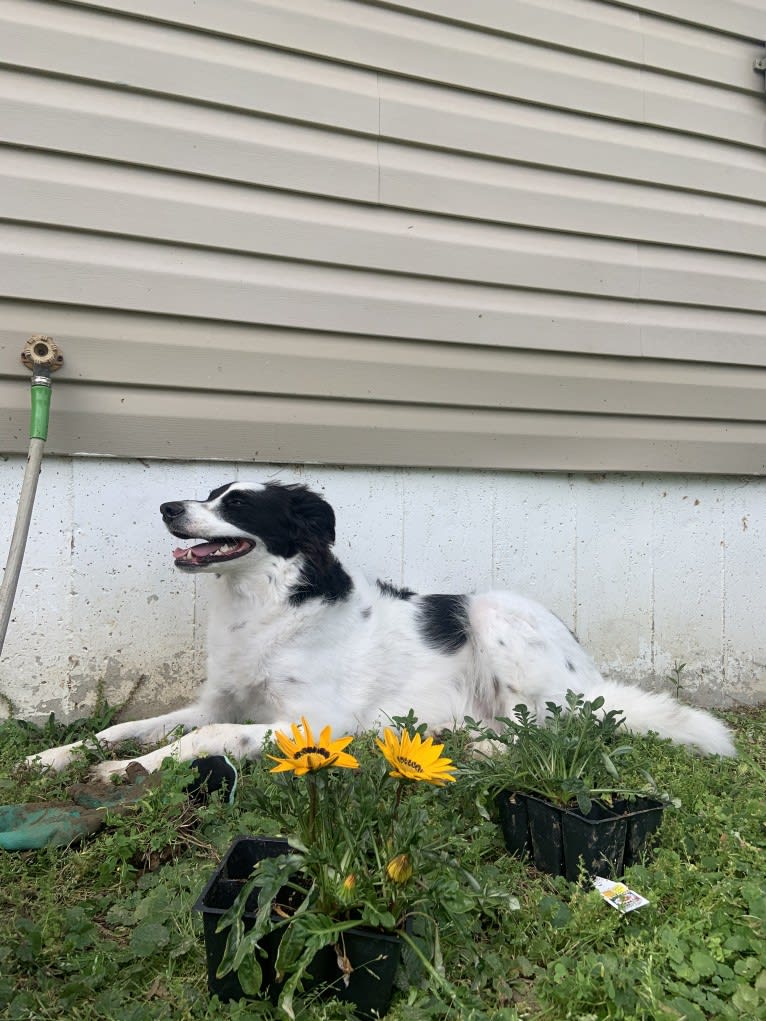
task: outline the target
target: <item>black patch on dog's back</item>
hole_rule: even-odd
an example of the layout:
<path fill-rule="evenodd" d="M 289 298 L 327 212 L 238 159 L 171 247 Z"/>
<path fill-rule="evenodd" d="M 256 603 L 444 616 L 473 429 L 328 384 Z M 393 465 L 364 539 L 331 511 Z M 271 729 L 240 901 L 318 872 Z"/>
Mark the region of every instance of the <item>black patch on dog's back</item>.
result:
<path fill-rule="evenodd" d="M 417 625 L 420 633 L 424 640 L 430 647 L 443 653 L 450 654 L 458 652 L 468 640 L 469 628 L 467 598 L 462 595 L 439 595 L 422 596 L 418 608 Z"/>
<path fill-rule="evenodd" d="M 415 592 L 406 588 L 400 588 L 395 586 L 389 582 L 378 580 L 375 582 L 382 596 L 408 601 L 417 594 Z"/>

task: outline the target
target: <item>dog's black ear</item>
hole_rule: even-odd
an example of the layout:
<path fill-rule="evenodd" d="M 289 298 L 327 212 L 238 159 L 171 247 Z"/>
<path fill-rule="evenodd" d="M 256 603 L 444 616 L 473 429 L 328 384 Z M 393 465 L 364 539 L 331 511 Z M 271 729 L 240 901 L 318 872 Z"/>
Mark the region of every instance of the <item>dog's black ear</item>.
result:
<path fill-rule="evenodd" d="M 304 550 L 308 547 L 329 547 L 335 542 L 335 516 L 332 507 L 320 496 L 304 486 L 296 486 L 291 489 L 287 512 L 290 528 L 297 545 Z"/>

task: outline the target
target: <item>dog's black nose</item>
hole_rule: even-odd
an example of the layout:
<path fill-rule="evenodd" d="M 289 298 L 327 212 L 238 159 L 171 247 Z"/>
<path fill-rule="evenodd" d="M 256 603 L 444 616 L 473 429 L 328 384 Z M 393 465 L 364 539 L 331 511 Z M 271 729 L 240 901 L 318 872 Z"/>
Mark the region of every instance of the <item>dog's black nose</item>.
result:
<path fill-rule="evenodd" d="M 168 522 L 182 514 L 184 511 L 184 505 L 180 502 L 168 502 L 161 505 L 160 510 L 164 521 Z"/>

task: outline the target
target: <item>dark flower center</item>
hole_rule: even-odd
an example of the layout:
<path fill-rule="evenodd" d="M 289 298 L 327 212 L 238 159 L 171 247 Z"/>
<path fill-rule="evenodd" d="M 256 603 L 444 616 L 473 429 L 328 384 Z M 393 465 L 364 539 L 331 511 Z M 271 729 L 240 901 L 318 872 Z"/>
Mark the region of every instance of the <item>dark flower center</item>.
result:
<path fill-rule="evenodd" d="M 312 754 L 317 754 L 326 759 L 330 758 L 330 752 L 323 748 L 316 746 L 307 746 L 299 751 L 296 757 L 299 757 Z"/>
<path fill-rule="evenodd" d="M 398 757 L 399 761 L 417 772 L 422 773 L 423 771 L 421 764 L 410 759 L 400 755 Z"/>

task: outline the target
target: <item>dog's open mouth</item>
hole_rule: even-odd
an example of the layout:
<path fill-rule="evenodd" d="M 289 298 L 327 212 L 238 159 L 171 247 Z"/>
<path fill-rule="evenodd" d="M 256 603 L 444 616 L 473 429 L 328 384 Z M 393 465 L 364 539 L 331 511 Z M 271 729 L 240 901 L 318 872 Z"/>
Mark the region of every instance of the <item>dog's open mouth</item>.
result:
<path fill-rule="evenodd" d="M 253 549 L 255 544 L 249 540 L 236 538 L 227 538 L 207 541 L 185 549 L 178 548 L 173 551 L 175 563 L 179 568 L 190 569 L 232 560 L 247 554 Z"/>

